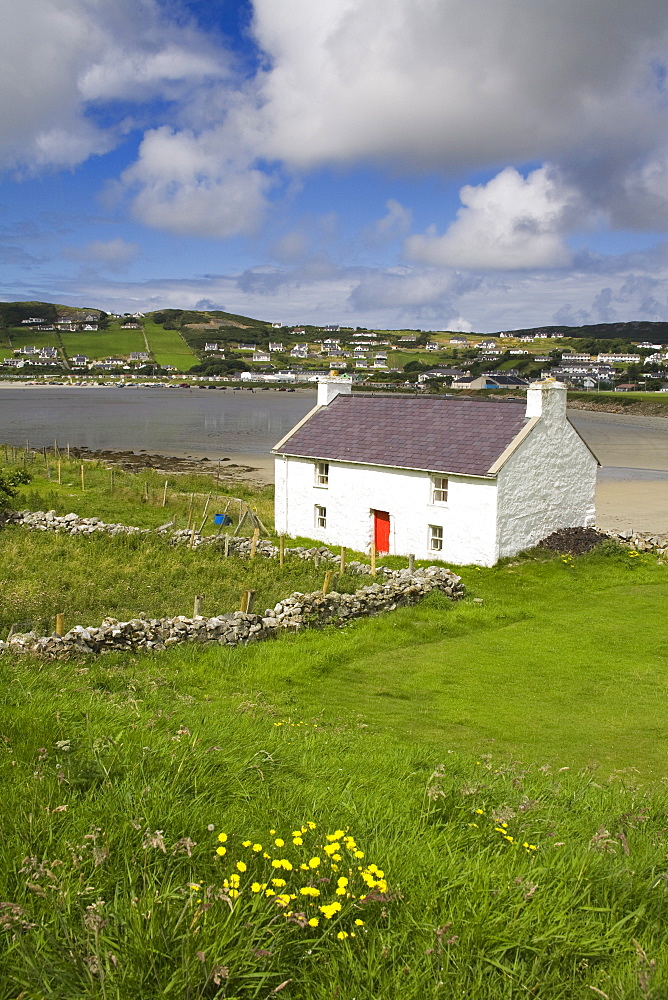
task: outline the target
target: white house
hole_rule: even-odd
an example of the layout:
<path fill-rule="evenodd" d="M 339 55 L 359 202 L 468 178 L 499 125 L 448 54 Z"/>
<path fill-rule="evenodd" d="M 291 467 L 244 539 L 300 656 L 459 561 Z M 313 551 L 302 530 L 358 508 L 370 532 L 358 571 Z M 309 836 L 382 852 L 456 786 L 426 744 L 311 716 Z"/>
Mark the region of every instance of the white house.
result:
<path fill-rule="evenodd" d="M 351 379 L 324 378 L 319 383 L 317 405 L 275 446 L 276 531 L 366 551 L 374 542 L 378 551 L 465 564 L 492 565 L 501 557 L 514 555 L 561 527 L 593 525 L 597 460 L 566 417 L 566 389 L 562 384 L 548 379 L 530 385 L 525 402 L 466 399 L 437 396 L 416 397 L 351 394 Z"/>

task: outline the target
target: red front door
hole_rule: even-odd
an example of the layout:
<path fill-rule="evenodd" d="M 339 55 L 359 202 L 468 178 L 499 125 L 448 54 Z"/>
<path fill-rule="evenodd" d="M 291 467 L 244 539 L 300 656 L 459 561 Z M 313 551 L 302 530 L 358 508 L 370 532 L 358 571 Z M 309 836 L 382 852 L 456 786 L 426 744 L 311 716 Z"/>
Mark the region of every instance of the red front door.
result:
<path fill-rule="evenodd" d="M 377 553 L 389 553 L 390 531 L 390 517 L 389 512 L 373 510 L 374 524 L 374 541 Z"/>

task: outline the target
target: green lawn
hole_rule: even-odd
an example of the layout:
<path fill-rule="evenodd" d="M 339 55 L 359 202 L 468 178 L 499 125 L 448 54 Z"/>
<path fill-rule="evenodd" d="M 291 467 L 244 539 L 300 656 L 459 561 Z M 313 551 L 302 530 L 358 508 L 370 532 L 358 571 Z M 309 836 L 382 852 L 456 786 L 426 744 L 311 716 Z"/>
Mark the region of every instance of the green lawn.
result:
<path fill-rule="evenodd" d="M 180 370 L 187 371 L 194 365 L 199 364 L 199 359 L 182 337 L 177 330 L 166 330 L 161 326 L 147 320 L 144 327 L 151 351 L 157 362 L 162 365 L 172 365 Z"/>
<path fill-rule="evenodd" d="M 143 334 L 141 330 L 122 330 L 117 326 L 110 323 L 109 328 L 105 330 L 82 332 L 62 332 L 61 337 L 68 357 L 78 354 L 82 354 L 94 360 L 117 356 L 126 357 L 132 352 L 142 352 L 146 350 Z"/>
<path fill-rule="evenodd" d="M 26 345 L 38 347 L 38 348 L 49 346 L 59 348 L 59 341 L 57 331 L 39 331 L 28 328 L 12 328 L 11 333 L 13 348 L 18 349 Z"/>

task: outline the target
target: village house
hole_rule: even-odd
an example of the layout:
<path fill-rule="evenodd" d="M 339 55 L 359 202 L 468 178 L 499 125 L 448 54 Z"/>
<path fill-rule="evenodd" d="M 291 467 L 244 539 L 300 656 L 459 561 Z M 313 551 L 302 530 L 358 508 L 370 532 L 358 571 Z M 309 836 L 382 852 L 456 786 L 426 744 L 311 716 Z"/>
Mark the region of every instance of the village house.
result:
<path fill-rule="evenodd" d="M 275 446 L 275 516 L 277 532 L 368 551 L 373 542 L 378 552 L 488 566 L 531 546 L 557 529 L 593 524 L 597 460 L 566 417 L 566 387 L 550 379 L 530 385 L 526 402 L 462 399 L 437 396 L 406 397 L 351 394 L 351 379 L 325 378 L 319 381 L 317 406 Z"/>

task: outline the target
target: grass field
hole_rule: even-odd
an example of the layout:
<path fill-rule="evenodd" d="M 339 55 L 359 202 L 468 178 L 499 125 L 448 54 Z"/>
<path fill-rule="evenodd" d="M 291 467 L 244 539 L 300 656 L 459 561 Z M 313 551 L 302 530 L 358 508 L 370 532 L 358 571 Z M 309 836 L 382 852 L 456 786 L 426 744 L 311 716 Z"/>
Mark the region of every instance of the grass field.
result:
<path fill-rule="evenodd" d="M 59 340 L 57 331 L 45 331 L 43 332 L 26 328 L 12 328 L 11 333 L 12 344 L 15 350 L 27 345 L 40 348 L 47 346 L 59 348 Z"/>
<path fill-rule="evenodd" d="M 187 371 L 194 365 L 199 364 L 199 359 L 182 337 L 177 330 L 166 330 L 161 326 L 147 320 L 144 327 L 150 349 L 158 364 L 165 365 L 172 365 L 180 370 Z"/>
<path fill-rule="evenodd" d="M 65 350 L 70 358 L 77 354 L 82 354 L 94 360 L 110 357 L 126 357 L 132 352 L 143 352 L 146 348 L 143 334 L 141 330 L 122 330 L 117 326 L 110 324 L 108 329 L 88 332 L 63 332 L 61 336 Z"/>
<path fill-rule="evenodd" d="M 576 559 L 534 551 L 491 569 L 461 568 L 468 595 L 455 605 L 436 593 L 419 605 L 346 627 L 304 633 L 238 649 L 183 646 L 157 654 L 119 654 L 55 663 L 0 656 L 0 775 L 4 798 L 0 826 L 0 998 L 27 998 L 285 998 L 289 1000 L 416 1000 L 437 997 L 656 1000 L 667 996 L 666 843 L 668 744 L 664 705 L 668 680 L 664 617 L 668 580 L 658 559 L 611 546 Z M 156 540 L 138 545 L 111 538 L 74 539 L 8 529 L 0 533 L 3 604 L 51 617 L 56 600 L 85 615 L 99 614 L 108 602 L 119 610 L 190 610 L 189 594 L 207 592 L 205 608 L 257 572 L 268 602 L 285 587 L 309 589 L 313 568 L 290 566 L 282 579 L 272 563 L 255 566 L 208 551 L 176 552 Z M 161 514 L 157 479 L 148 502 L 108 495 L 91 473 L 90 490 L 77 500 L 126 513 Z M 57 488 L 39 479 L 24 489 L 37 502 Z"/>

